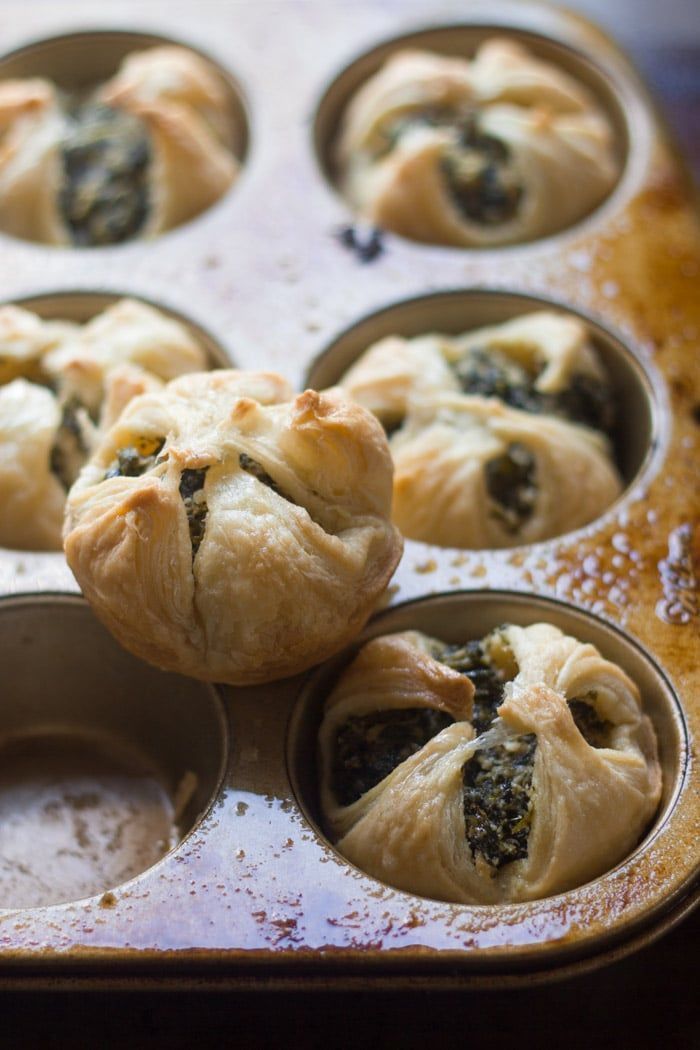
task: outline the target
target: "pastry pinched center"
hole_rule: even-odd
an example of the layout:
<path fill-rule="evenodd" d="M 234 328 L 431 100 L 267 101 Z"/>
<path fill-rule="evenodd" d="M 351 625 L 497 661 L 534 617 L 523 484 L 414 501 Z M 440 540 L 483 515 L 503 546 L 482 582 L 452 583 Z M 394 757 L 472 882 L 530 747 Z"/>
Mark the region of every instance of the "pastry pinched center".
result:
<path fill-rule="evenodd" d="M 632 850 L 653 815 L 660 796 L 661 778 L 653 728 L 641 709 L 638 690 L 624 672 L 593 648 L 543 622 L 524 628 L 506 624 L 480 639 L 451 645 L 413 630 L 383 636 L 366 643 L 342 674 L 328 698 L 319 737 L 322 762 L 321 806 L 340 852 L 369 874 L 401 889 L 441 899 L 481 904 L 533 899 L 565 890 L 596 876 Z"/>
<path fill-rule="evenodd" d="M 67 559 L 83 589 L 123 645 L 156 665 L 207 680 L 243 685 L 272 681 L 304 670 L 349 643 L 370 615 L 401 554 L 401 539 L 389 521 L 392 462 L 380 427 L 370 414 L 338 393 L 320 394 L 312 389 L 296 396 L 283 377 L 267 372 L 251 373 L 230 369 L 181 377 L 132 399 L 101 440 L 70 493 L 64 534 Z"/>
<path fill-rule="evenodd" d="M 486 226 L 501 224 L 510 220 L 516 215 L 523 201 L 525 190 L 508 145 L 496 136 L 484 133 L 480 128 L 477 114 L 470 114 L 457 125 L 458 139 L 446 152 L 441 167 L 450 195 L 461 212 L 470 220 Z"/>

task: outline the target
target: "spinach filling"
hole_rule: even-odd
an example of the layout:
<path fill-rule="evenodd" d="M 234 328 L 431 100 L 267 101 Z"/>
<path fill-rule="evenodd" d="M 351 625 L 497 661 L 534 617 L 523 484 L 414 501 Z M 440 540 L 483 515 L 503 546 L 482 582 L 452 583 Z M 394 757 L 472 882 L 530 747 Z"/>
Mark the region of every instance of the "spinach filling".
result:
<path fill-rule="evenodd" d="M 340 727 L 335 738 L 331 771 L 332 789 L 340 805 L 350 805 L 387 776 L 401 763 L 421 749 L 425 744 L 454 721 L 448 714 L 429 708 L 390 709 L 352 717 Z"/>
<path fill-rule="evenodd" d="M 479 855 L 494 870 L 526 856 L 533 809 L 531 790 L 537 739 L 535 734 L 521 734 L 478 749 L 462 768 L 462 795 L 466 838 L 473 855 Z M 454 720 L 446 713 L 427 708 L 378 711 L 368 715 L 352 717 L 338 730 L 334 743 L 331 776 L 332 788 L 339 805 L 351 805 Z M 497 718 L 497 709 L 502 702 L 504 685 L 515 677 L 518 667 L 511 649 L 499 628 L 481 641 L 470 641 L 463 645 L 434 644 L 430 652 L 436 660 L 468 677 L 475 687 L 472 724 L 478 737 L 486 732 Z"/>
<path fill-rule="evenodd" d="M 157 463 L 157 458 L 165 443 L 165 438 L 139 438 L 135 445 L 126 446 L 117 450 L 115 459 L 105 473 L 105 479 L 121 476 L 128 477 L 140 477 Z"/>
<path fill-rule="evenodd" d="M 239 453 L 239 466 L 246 472 L 250 474 L 281 497 L 291 503 L 295 504 L 295 502 L 288 494 L 283 491 L 270 475 L 266 472 L 261 464 L 252 457 L 245 453 Z"/>
<path fill-rule="evenodd" d="M 534 378 L 522 367 L 509 359 L 505 354 L 479 347 L 470 349 L 454 365 L 455 373 L 464 393 L 485 397 L 495 397 L 507 404 L 524 411 L 536 412 L 541 411 L 537 394 L 533 386 Z"/>
<path fill-rule="evenodd" d="M 537 377 L 516 363 L 509 360 L 505 354 L 476 347 L 471 349 L 455 364 L 454 369 L 463 391 L 467 394 L 497 398 L 516 409 L 532 413 L 556 415 L 571 422 L 582 424 L 609 434 L 614 426 L 614 399 L 608 384 L 591 376 L 580 373 L 573 376 L 568 388 L 556 394 L 539 392 L 535 386 Z"/>
<path fill-rule="evenodd" d="M 469 219 L 482 225 L 496 225 L 512 219 L 517 212 L 523 198 L 524 190 L 512 165 L 511 151 L 503 141 L 480 130 L 477 114 L 472 111 L 466 113 L 449 106 L 428 106 L 419 112 L 409 113 L 388 124 L 380 131 L 373 155 L 378 160 L 394 149 L 406 131 L 416 127 L 450 127 L 458 130 L 458 142 L 447 151 L 442 162 L 442 172 L 451 196 L 462 213 Z"/>
<path fill-rule="evenodd" d="M 192 550 L 193 561 L 204 536 L 208 511 L 204 490 L 205 479 L 208 467 L 198 469 L 183 469 L 179 485 L 179 492 L 184 504 L 187 516 Z"/>
<path fill-rule="evenodd" d="M 582 424 L 601 431 L 610 435 L 614 429 L 615 419 L 615 408 L 613 394 L 608 384 L 588 375 L 578 374 L 573 376 L 569 388 L 555 395 L 540 395 L 545 406 L 539 411 L 548 411 L 561 416 L 573 422 Z M 552 407 L 547 407 L 548 399 Z"/>
<path fill-rule="evenodd" d="M 371 227 L 364 232 L 358 223 L 342 227 L 338 232 L 338 238 L 341 244 L 349 250 L 353 252 L 361 263 L 370 263 L 380 256 L 384 250 L 383 231 L 377 227 Z"/>
<path fill-rule="evenodd" d="M 610 746 L 610 740 L 613 724 L 599 716 L 594 705 L 595 694 L 589 694 L 584 697 L 575 698 L 569 701 L 569 707 L 575 723 L 579 731 L 589 745 L 595 748 L 605 748 Z"/>
<path fill-rule="evenodd" d="M 515 534 L 533 514 L 537 498 L 536 471 L 536 462 L 531 452 L 520 441 L 509 444 L 504 453 L 488 461 L 485 465 L 485 478 L 487 490 L 492 502 L 491 511 L 508 532 Z"/>
<path fill-rule="evenodd" d="M 516 667 L 511 674 L 489 661 L 483 643 L 479 641 L 471 641 L 462 646 L 447 646 L 439 653 L 434 654 L 438 661 L 470 678 L 475 689 L 471 722 L 478 737 L 489 728 L 496 716 L 496 710 L 502 701 L 504 684 L 518 672 Z"/>
<path fill-rule="evenodd" d="M 533 809 L 531 795 L 533 768 L 537 741 L 536 734 L 523 734 L 514 737 L 501 744 L 480 748 L 463 767 L 463 805 L 466 839 L 475 858 L 478 854 L 491 867 L 496 869 L 528 855 L 528 840 Z"/>
<path fill-rule="evenodd" d="M 485 226 L 493 226 L 509 221 L 517 214 L 524 192 L 517 173 L 513 168 L 510 150 L 501 140 L 480 130 L 476 116 L 471 114 L 462 120 L 459 129 L 460 134 L 458 144 L 447 152 L 443 160 L 442 169 L 449 192 L 460 211 L 470 220 Z"/>
<path fill-rule="evenodd" d="M 480 748 L 463 767 L 463 805 L 466 837 L 473 854 L 479 854 L 493 869 L 527 856 L 529 831 L 532 811 L 531 790 L 536 741 L 535 734 L 522 734 L 497 744 Z M 517 675 L 518 668 L 511 649 L 498 629 L 481 641 L 471 641 L 462 646 L 446 646 L 436 657 L 441 662 L 467 676 L 475 687 L 471 722 L 478 737 L 491 728 L 503 699 L 504 685 Z"/>
<path fill-rule="evenodd" d="M 60 481 L 67 492 L 76 479 L 87 457 L 89 450 L 85 441 L 83 429 L 78 413 L 85 408 L 77 398 L 71 398 L 62 407 L 62 417 L 56 432 L 53 445 L 50 452 L 50 468 Z"/>
<path fill-rule="evenodd" d="M 204 494 L 204 484 L 208 466 L 200 469 L 182 469 L 179 485 L 179 494 L 183 501 L 187 515 L 193 560 L 198 550 L 204 535 L 208 509 Z M 106 472 L 105 479 L 121 476 L 126 477 L 140 477 L 161 461 L 159 455 L 165 444 L 165 438 L 139 438 L 135 444 L 118 449 L 115 459 Z"/>
<path fill-rule="evenodd" d="M 86 103 L 73 110 L 61 148 L 63 182 L 59 196 L 59 206 L 73 242 L 79 246 L 104 245 L 119 243 L 139 233 L 149 214 L 148 170 L 151 159 L 151 147 L 148 133 L 142 121 L 134 115 L 102 104 Z"/>

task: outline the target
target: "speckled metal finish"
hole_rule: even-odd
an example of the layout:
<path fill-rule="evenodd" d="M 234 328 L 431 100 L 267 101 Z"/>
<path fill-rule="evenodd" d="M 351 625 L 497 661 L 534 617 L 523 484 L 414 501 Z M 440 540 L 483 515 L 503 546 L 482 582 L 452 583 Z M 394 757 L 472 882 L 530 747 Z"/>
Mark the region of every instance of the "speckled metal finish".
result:
<path fill-rule="evenodd" d="M 585 887 L 544 901 L 498 908 L 470 908 L 423 900 L 378 884 L 341 859 L 316 828 L 310 774 L 319 682 L 290 681 L 253 689 L 222 690 L 229 750 L 223 777 L 200 824 L 155 867 L 101 897 L 44 908 L 0 912 L 0 982 L 31 988 L 42 982 L 225 981 L 240 987 L 375 982 L 395 988 L 435 980 L 441 987 L 542 980 L 601 964 L 647 942 L 681 919 L 695 903 L 700 862 L 700 778 L 694 753 L 700 727 L 700 295 L 700 230 L 688 186 L 641 83 L 614 45 L 581 20 L 541 5 L 503 2 L 376 2 L 230 5 L 204 0 L 198 4 L 149 0 L 140 6 L 137 26 L 121 4 L 107 0 L 99 6 L 68 0 L 61 4 L 8 4 L 2 11 L 5 48 L 87 27 L 134 30 L 178 39 L 201 49 L 233 74 L 247 109 L 250 141 L 242 177 L 227 197 L 201 217 L 151 243 L 73 252 L 1 238 L 0 271 L 4 300 L 70 291 L 135 294 L 186 315 L 242 367 L 277 369 L 299 385 L 322 350 L 327 368 L 339 336 L 368 313 L 439 290 L 477 287 L 568 304 L 600 325 L 601 338 L 628 348 L 633 364 L 619 366 L 625 402 L 640 407 L 627 421 L 634 463 L 626 493 L 601 519 L 574 534 L 527 548 L 495 552 L 460 552 L 409 542 L 388 596 L 390 606 L 445 593 L 449 596 L 386 611 L 380 626 L 438 625 L 457 633 L 483 608 L 500 617 L 505 609 L 525 621 L 548 610 L 644 676 L 662 746 L 665 786 L 661 816 L 633 856 Z M 325 144 L 332 107 L 342 100 L 343 84 L 330 91 L 314 133 L 314 114 L 328 86 L 357 55 L 422 26 L 457 23 L 515 27 L 545 37 L 542 47 L 578 51 L 628 143 L 625 170 L 612 197 L 576 228 L 535 244 L 479 253 L 422 246 L 388 235 L 378 259 L 364 265 L 340 243 L 336 230 L 353 218 L 327 180 L 314 146 Z M 62 555 L 0 552 L 1 615 L 11 622 L 17 593 L 24 616 L 34 607 L 41 630 L 81 599 L 45 593 L 78 591 Z M 429 34 L 428 45 L 458 50 L 475 36 L 453 30 Z M 470 327 L 474 302 L 458 296 L 458 320 Z M 82 642 L 79 630 L 61 657 L 74 660 Z M 92 56 L 115 53 L 106 37 L 91 46 Z M 344 337 L 347 355 L 354 354 L 352 334 Z M 434 301 L 418 310 L 432 317 Z"/>

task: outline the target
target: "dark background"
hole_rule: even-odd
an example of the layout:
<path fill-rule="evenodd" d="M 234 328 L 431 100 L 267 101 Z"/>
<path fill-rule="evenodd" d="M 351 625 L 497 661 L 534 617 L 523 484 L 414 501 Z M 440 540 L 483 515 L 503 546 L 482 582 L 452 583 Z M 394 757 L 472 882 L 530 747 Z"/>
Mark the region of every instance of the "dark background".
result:
<path fill-rule="evenodd" d="M 579 10 L 607 29 L 628 51 L 660 102 L 663 113 L 693 171 L 696 183 L 700 183 L 700 0 L 571 0 L 554 5 Z"/>
<path fill-rule="evenodd" d="M 95 992 L 4 995 L 0 1017 L 1 1048 L 122 1048 L 234 1048 L 241 1050 L 304 1048 L 331 1050 L 360 1047 L 364 1050 L 447 1050 L 641 1050 L 696 1050 L 700 1045 L 700 1015 L 697 967 L 700 938 L 700 910 L 652 947 L 589 975 L 549 985 L 516 990 L 444 992 L 418 989 L 396 994 L 373 991 L 369 979 L 366 988 L 349 992 L 192 992 L 149 994 Z"/>

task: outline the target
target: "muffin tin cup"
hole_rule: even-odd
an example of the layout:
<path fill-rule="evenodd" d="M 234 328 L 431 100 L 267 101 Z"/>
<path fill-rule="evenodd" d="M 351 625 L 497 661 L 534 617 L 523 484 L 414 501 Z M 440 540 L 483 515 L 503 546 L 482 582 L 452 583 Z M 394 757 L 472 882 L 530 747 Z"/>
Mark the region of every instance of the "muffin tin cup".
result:
<path fill-rule="evenodd" d="M 664 403 L 658 376 L 650 363 L 646 363 L 615 334 L 606 329 L 600 322 L 549 298 L 514 293 L 504 290 L 479 288 L 449 290 L 411 298 L 384 308 L 358 320 L 338 336 L 313 362 L 305 378 L 306 385 L 320 390 L 335 385 L 368 347 L 387 336 L 398 335 L 408 338 L 432 332 L 458 335 L 482 327 L 498 324 L 538 310 L 553 310 L 579 316 L 585 322 L 592 343 L 609 376 L 616 400 L 617 420 L 613 440 L 616 462 L 628 488 L 639 484 L 653 472 L 655 458 L 663 450 Z"/>
<path fill-rule="evenodd" d="M 638 685 L 645 711 L 651 718 L 657 735 L 663 782 L 662 796 L 656 816 L 632 854 L 593 881 L 557 896 L 520 904 L 467 906 L 431 903 L 450 915 L 445 924 L 468 930 L 473 940 L 467 967 L 517 970 L 523 966 L 546 967 L 607 950 L 646 927 L 665 922 L 665 911 L 685 899 L 700 869 L 700 859 L 694 853 L 691 828 L 685 846 L 678 851 L 687 858 L 672 872 L 661 873 L 669 840 L 674 850 L 679 847 L 678 831 L 695 807 L 688 793 L 688 730 L 680 703 L 663 672 L 628 636 L 605 622 L 562 603 L 523 594 L 479 591 L 438 595 L 402 604 L 376 617 L 360 641 L 399 631 L 416 630 L 454 644 L 481 637 L 505 622 L 522 626 L 545 621 L 582 641 L 594 644 L 604 657 L 620 665 Z M 316 742 L 324 704 L 342 670 L 357 650 L 357 644 L 315 673 L 303 689 L 291 719 L 288 740 L 288 766 L 293 787 L 306 816 L 319 835 L 325 836 L 319 808 Z M 416 915 L 430 903 L 417 896 L 413 901 Z M 659 876 L 673 880 L 657 895 Z M 411 894 L 396 890 L 396 899 L 411 899 Z M 640 888 L 631 900 L 630 886 Z"/>
<path fill-rule="evenodd" d="M 113 889 L 153 866 L 196 826 L 217 791 L 229 742 L 224 713 L 215 688 L 149 667 L 122 650 L 95 618 L 86 603 L 76 596 L 42 595 L 0 600 L 0 648 L 2 652 L 4 698 L 0 720 L 0 789 L 1 837 L 0 907 L 42 912 L 47 906 L 97 896 L 103 909 L 113 906 Z"/>
<path fill-rule="evenodd" d="M 63 290 L 22 296 L 7 301 L 2 305 L 14 305 L 32 312 L 44 320 L 64 320 L 84 324 L 123 298 L 135 298 L 159 310 L 167 316 L 183 324 L 204 350 L 211 368 L 234 368 L 232 360 L 217 340 L 201 325 L 184 314 L 141 296 L 111 291 Z M 30 590 L 78 590 L 77 586 L 61 551 L 16 551 L 0 547 L 0 593 L 18 593 Z"/>
<path fill-rule="evenodd" d="M 152 867 L 100 896 L 0 914 L 0 981 L 5 987 L 76 986 L 181 985 L 251 988 L 492 987 L 549 980 L 585 971 L 649 943 L 688 914 L 698 898 L 698 775 L 693 756 L 700 730 L 698 408 L 700 404 L 698 275 L 700 231 L 686 180 L 639 78 L 617 47 L 583 19 L 546 5 L 503 0 L 456 5 L 445 17 L 464 25 L 430 26 L 434 11 L 429 3 L 412 7 L 411 19 L 449 51 L 474 44 L 487 27 L 512 30 L 584 76 L 620 129 L 624 171 L 609 199 L 576 226 L 543 240 L 499 250 L 474 251 L 419 245 L 387 233 L 373 262 L 363 263 L 337 236 L 354 217 L 319 167 L 352 84 L 344 73 L 358 55 L 371 56 L 351 72 L 357 84 L 389 50 L 406 40 L 404 13 L 372 0 L 339 7 L 311 0 L 305 19 L 271 18 L 264 5 L 231 6 L 203 0 L 196 26 L 185 8 L 168 13 L 144 6 L 154 42 L 166 35 L 211 55 L 241 78 L 256 130 L 241 182 L 219 205 L 162 238 L 93 252 L 61 251 L 5 238 L 0 269 L 6 301 L 19 302 L 71 289 L 116 288 L 195 318 L 234 349 L 238 367 L 280 371 L 298 387 L 310 373 L 317 384 L 331 383 L 358 352 L 399 320 L 406 335 L 429 326 L 454 331 L 550 303 L 587 319 L 632 420 L 625 425 L 619 453 L 628 488 L 614 506 L 584 529 L 534 546 L 502 551 L 458 551 L 410 542 L 371 633 L 424 623 L 436 634 L 474 626 L 479 609 L 514 619 L 552 615 L 638 675 L 661 740 L 665 795 L 655 822 L 631 857 L 584 887 L 548 900 L 493 909 L 442 904 L 389 889 L 350 866 L 321 833 L 314 801 L 313 740 L 323 692 L 347 654 L 304 679 L 247 689 L 221 688 L 222 718 L 206 715 L 209 760 L 202 759 L 203 808 L 180 843 Z M 65 637 L 61 621 L 72 602 L 90 617 L 79 597 L 44 593 L 76 589 L 61 556 L 0 552 L 0 618 L 42 606 L 41 638 Z M 15 63 L 54 32 L 65 40 L 91 23 L 129 47 L 150 35 L 122 33 L 84 0 L 65 0 L 60 15 L 38 32 L 36 13 L 14 4 L 7 39 Z M 191 738 L 213 702 L 209 688 L 190 682 L 191 702 L 171 712 Z M 130 743 L 167 771 L 163 751 L 136 735 Z M 125 683 L 160 673 L 134 663 Z M 18 655 L 18 679 L 41 680 Z M 111 740 L 114 722 L 104 717 L 96 729 Z M 90 58 L 80 77 L 102 75 Z M 166 701 L 158 690 L 157 719 L 164 719 Z"/>
<path fill-rule="evenodd" d="M 473 23 L 430 27 L 389 39 L 351 61 L 326 89 L 317 108 L 314 125 L 314 143 L 320 171 L 335 190 L 339 179 L 335 155 L 339 132 L 349 102 L 366 81 L 377 73 L 390 57 L 402 50 L 424 50 L 451 57 L 472 57 L 483 42 L 503 31 L 500 26 L 509 24 L 507 17 L 502 23 L 497 10 L 495 19 L 475 17 Z M 610 123 L 616 146 L 616 160 L 620 167 L 620 175 L 609 195 L 594 210 L 605 215 L 611 197 L 610 208 L 615 208 L 618 191 L 624 195 L 626 180 L 634 177 L 649 137 L 648 125 L 626 78 L 620 71 L 602 68 L 593 57 L 550 34 L 542 35 L 532 28 L 509 28 L 508 36 L 524 46 L 539 59 L 559 67 L 587 88 Z M 535 240 L 565 237 L 595 214 L 591 211 L 572 226 Z M 508 251 L 510 246 L 503 246 L 498 252 Z"/>
<path fill-rule="evenodd" d="M 246 100 L 241 87 L 235 76 L 197 48 L 164 34 L 111 29 L 70 32 L 33 41 L 0 56 L 0 79 L 48 78 L 63 92 L 80 98 L 116 74 L 123 59 L 132 52 L 160 46 L 186 46 L 206 60 L 223 85 L 228 113 L 227 144 L 240 164 L 244 165 L 249 146 L 249 124 Z M 98 245 L 88 248 L 88 255 L 104 246 Z M 70 246 L 69 252 L 85 250 Z"/>

